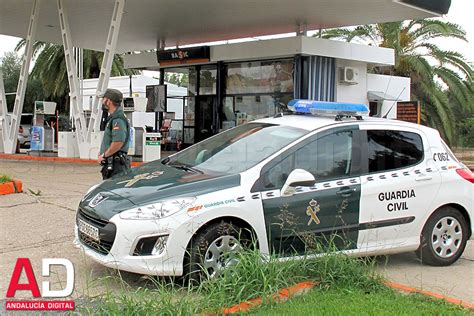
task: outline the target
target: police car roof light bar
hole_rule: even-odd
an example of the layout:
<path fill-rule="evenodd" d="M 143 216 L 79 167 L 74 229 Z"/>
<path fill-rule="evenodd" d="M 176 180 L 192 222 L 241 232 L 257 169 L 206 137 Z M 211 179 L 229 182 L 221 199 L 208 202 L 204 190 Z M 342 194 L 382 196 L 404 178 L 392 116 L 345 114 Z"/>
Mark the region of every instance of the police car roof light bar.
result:
<path fill-rule="evenodd" d="M 358 119 L 362 119 L 362 116 L 365 116 L 369 114 L 369 109 L 366 104 L 346 103 L 338 102 L 316 101 L 310 100 L 294 99 L 288 103 L 288 108 L 292 111 L 296 113 L 308 114 L 321 115 L 327 115 L 336 116 L 336 120 L 339 120 L 344 117 L 355 117 Z"/>

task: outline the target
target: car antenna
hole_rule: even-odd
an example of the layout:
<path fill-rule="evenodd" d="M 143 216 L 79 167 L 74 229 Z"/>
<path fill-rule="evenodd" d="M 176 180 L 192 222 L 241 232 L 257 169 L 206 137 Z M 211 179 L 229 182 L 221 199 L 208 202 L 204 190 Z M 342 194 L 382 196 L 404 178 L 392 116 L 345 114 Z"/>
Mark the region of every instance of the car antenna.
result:
<path fill-rule="evenodd" d="M 385 119 L 386 119 L 389 113 L 390 113 L 394 106 L 396 104 L 400 97 L 403 92 L 405 91 L 406 87 L 404 87 L 401 91 L 400 93 L 394 101 L 393 103 L 389 109 L 386 113 L 386 114 L 381 117 Z"/>

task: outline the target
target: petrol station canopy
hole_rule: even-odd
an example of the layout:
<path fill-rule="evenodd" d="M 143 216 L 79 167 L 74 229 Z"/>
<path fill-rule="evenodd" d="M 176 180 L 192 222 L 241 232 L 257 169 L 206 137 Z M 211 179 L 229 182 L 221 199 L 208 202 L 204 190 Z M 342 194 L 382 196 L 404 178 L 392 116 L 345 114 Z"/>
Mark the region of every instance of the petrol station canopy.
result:
<path fill-rule="evenodd" d="M 299 26 L 309 30 L 420 18 L 431 17 L 447 13 L 451 0 L 256 0 L 127 0 L 125 6 L 124 13 L 117 45 L 117 53 L 155 49 L 163 41 L 167 47 L 241 38 L 295 32 Z M 103 51 L 114 6 L 114 0 L 65 0 L 69 19 L 73 46 Z M 26 36 L 33 0 L 0 0 L 0 34 L 21 37 Z M 55 43 L 61 43 L 57 4 L 56 0 L 42 0 L 40 4 L 36 40 Z"/>

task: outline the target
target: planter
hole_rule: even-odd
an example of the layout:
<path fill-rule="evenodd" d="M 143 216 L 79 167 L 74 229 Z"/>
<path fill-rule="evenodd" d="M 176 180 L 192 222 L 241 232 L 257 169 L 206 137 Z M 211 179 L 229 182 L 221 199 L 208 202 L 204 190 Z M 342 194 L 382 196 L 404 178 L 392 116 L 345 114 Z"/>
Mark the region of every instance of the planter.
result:
<path fill-rule="evenodd" d="M 8 182 L 1 184 L 0 185 L 0 195 L 5 195 L 14 193 L 18 193 L 22 192 L 22 182 L 19 180 L 13 180 L 15 181 Z"/>

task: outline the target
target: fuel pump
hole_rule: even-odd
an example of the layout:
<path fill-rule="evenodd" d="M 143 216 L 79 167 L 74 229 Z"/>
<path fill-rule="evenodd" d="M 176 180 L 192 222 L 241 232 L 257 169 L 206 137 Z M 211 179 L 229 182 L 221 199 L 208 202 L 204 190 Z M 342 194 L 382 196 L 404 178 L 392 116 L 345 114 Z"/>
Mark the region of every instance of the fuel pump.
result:
<path fill-rule="evenodd" d="M 51 116 L 56 115 L 56 102 L 35 101 L 34 110 L 33 125 L 31 131 L 31 144 L 30 151 L 44 151 L 42 152 L 50 151 L 50 152 L 54 151 L 55 137 L 55 128 L 49 126 L 47 119 Z"/>

